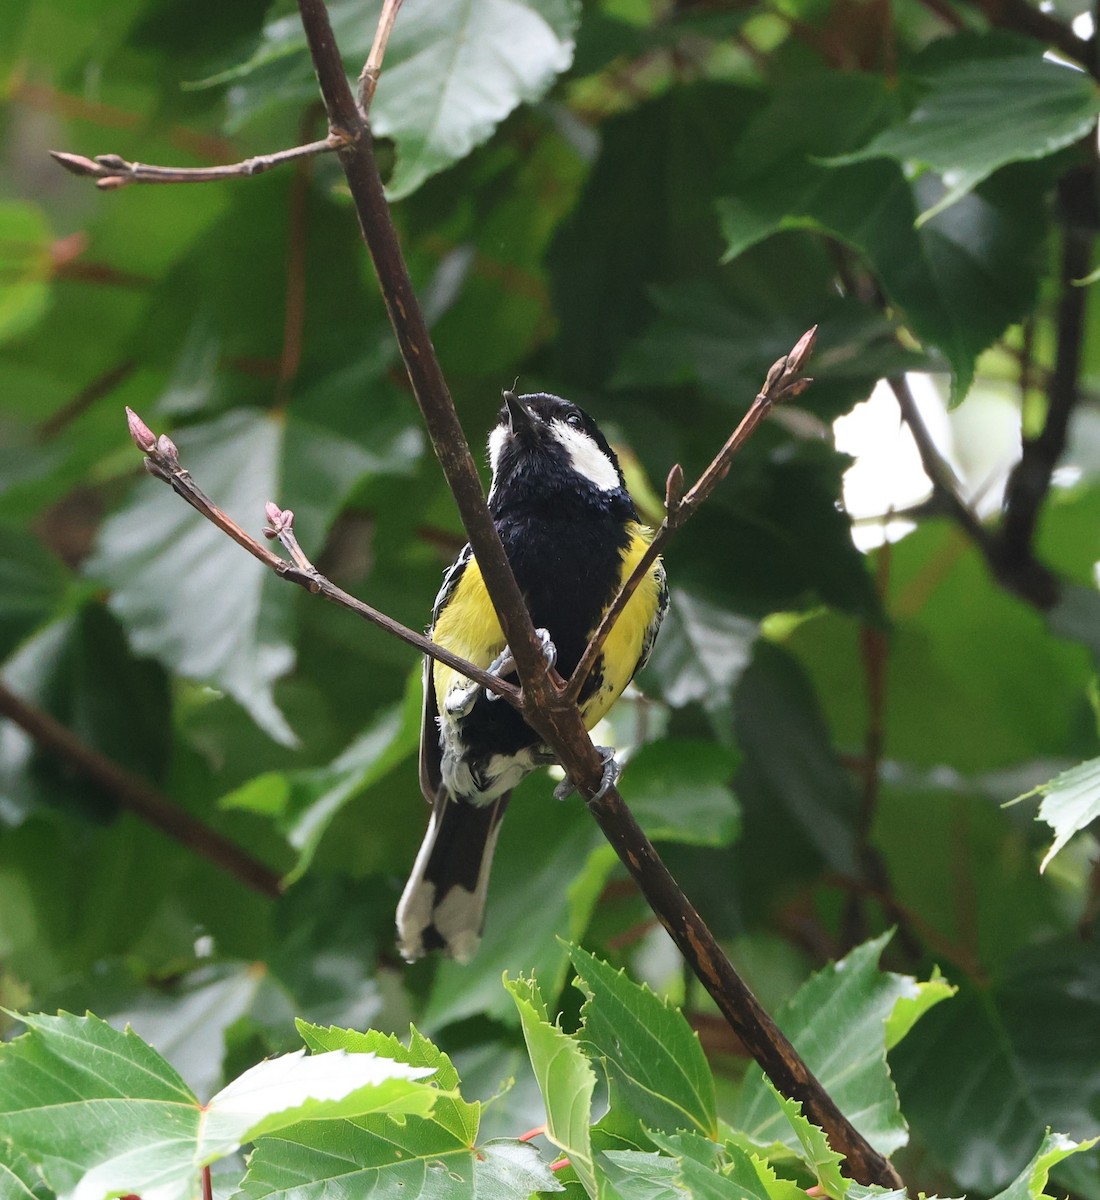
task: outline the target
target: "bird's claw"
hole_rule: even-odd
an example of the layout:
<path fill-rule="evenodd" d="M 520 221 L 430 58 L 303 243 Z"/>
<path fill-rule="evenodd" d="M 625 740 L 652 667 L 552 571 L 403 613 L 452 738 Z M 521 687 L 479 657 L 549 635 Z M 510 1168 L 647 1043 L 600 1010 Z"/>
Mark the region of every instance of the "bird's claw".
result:
<path fill-rule="evenodd" d="M 463 685 L 452 688 L 445 700 L 444 705 L 447 715 L 455 719 L 460 719 L 468 715 L 477 699 L 482 686 L 475 682 L 470 681 Z M 506 646 L 503 652 L 497 656 L 487 668 L 488 673 L 498 678 L 502 678 L 515 670 L 515 663 L 510 649 Z M 540 643 L 542 652 L 548 668 L 555 665 L 557 653 L 556 648 L 547 629 L 538 627 L 535 631 Z M 500 700 L 500 694 L 484 688 L 484 696 L 488 701 Z"/>
<path fill-rule="evenodd" d="M 596 746 L 603 763 L 603 771 L 600 787 L 589 800 L 590 803 L 602 799 L 607 792 L 615 786 L 622 772 L 622 766 L 615 757 L 614 748 Z M 571 778 L 567 775 L 555 789 L 554 794 L 555 799 L 563 801 L 569 798 L 577 789 Z"/>
<path fill-rule="evenodd" d="M 504 651 L 489 665 L 488 672 L 500 678 L 514 671 L 515 663 L 510 648 L 506 646 Z M 548 669 L 553 667 L 556 661 L 557 651 L 547 629 L 540 627 L 535 630 Z M 494 701 L 501 699 L 499 694 L 485 688 L 485 696 L 487 700 Z"/>

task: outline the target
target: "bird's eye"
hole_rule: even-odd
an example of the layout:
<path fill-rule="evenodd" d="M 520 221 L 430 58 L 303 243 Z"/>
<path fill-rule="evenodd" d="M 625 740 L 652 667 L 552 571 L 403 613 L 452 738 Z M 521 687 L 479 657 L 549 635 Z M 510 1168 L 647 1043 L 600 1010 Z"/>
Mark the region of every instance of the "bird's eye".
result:
<path fill-rule="evenodd" d="M 565 418 L 566 423 L 573 428 L 578 429 L 583 429 L 583 419 L 580 413 L 575 411 L 568 414 Z"/>

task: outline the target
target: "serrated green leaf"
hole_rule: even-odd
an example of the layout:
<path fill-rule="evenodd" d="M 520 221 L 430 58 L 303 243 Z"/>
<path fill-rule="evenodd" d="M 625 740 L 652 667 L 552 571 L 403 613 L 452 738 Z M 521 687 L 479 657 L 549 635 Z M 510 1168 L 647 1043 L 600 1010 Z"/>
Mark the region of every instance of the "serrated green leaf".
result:
<path fill-rule="evenodd" d="M 890 936 L 885 934 L 855 949 L 844 959 L 813 976 L 775 1016 L 779 1024 L 823 1086 L 855 1126 L 880 1153 L 888 1154 L 908 1141 L 908 1127 L 902 1116 L 886 1059 L 887 1023 L 901 999 L 916 1003 L 904 1010 L 894 1030 L 900 1030 L 908 1018 L 918 1016 L 922 999 L 918 983 L 910 977 L 878 971 L 876 963 Z M 762 1147 L 775 1140 L 793 1146 L 793 1134 L 783 1128 L 786 1119 L 762 1073 L 755 1068 L 746 1076 L 733 1124 Z M 943 999 L 942 989 L 934 988 L 924 998 Z"/>
<path fill-rule="evenodd" d="M 431 1072 L 371 1056 L 334 1053 L 305 1059 L 304 1051 L 263 1062 L 241 1075 L 203 1106 L 162 1057 L 130 1031 L 120 1033 L 97 1017 L 24 1015 L 28 1033 L 0 1049 L 0 1135 L 15 1141 L 59 1195 L 81 1200 L 97 1200 L 115 1193 L 153 1191 L 164 1200 L 184 1200 L 196 1194 L 199 1169 L 261 1135 L 305 1118 L 313 1120 L 378 1111 L 429 1113 L 439 1092 L 418 1080 Z"/>
<path fill-rule="evenodd" d="M 987 58 L 982 51 L 931 69 L 916 68 L 922 95 L 905 120 L 882 131 L 861 149 L 827 161 L 827 165 L 841 165 L 882 157 L 933 169 L 943 176 L 947 190 L 939 201 L 921 214 L 922 223 L 963 197 L 992 173 L 1008 163 L 1045 157 L 1087 135 L 1100 111 L 1100 93 L 1088 73 L 1047 58 L 1038 44 L 1020 41 L 1012 54 Z M 1005 96 L 1012 97 L 1012 122 L 1005 122 L 1003 106 Z M 965 42 L 959 40 L 952 57 L 962 53 Z M 981 48 L 982 40 L 976 38 L 974 49 Z"/>
<path fill-rule="evenodd" d="M 567 1157 L 589 1196 L 595 1200 L 603 1191 L 595 1166 L 591 1142 L 592 1100 L 596 1084 L 596 1075 L 578 1042 L 549 1021 L 545 1002 L 535 979 L 505 979 L 505 985 L 519 1012 L 522 1030 L 533 1070 L 546 1107 L 546 1136 Z"/>
<path fill-rule="evenodd" d="M 1047 1196 L 1046 1187 L 1051 1169 L 1070 1156 L 1090 1150 L 1100 1142 L 1100 1138 L 1096 1137 L 1081 1141 L 1075 1141 L 1063 1134 L 1052 1132 L 1048 1130 L 1039 1148 L 1031 1161 L 1008 1187 L 997 1195 L 993 1200 L 1043 1200 Z"/>
<path fill-rule="evenodd" d="M 431 1121 L 395 1122 L 378 1118 L 324 1125 L 314 1122 L 293 1127 L 280 1136 L 264 1138 L 253 1151 L 239 1195 L 254 1200 L 275 1196 L 295 1200 L 355 1200 L 371 1194 L 392 1194 L 432 1200 L 527 1200 L 532 1192 L 560 1192 L 561 1188 L 532 1146 L 514 1142 L 490 1142 L 476 1148 L 459 1145 Z"/>
<path fill-rule="evenodd" d="M 575 945 L 570 950 L 578 986 L 588 998 L 582 1007 L 583 1041 L 603 1060 L 608 1076 L 612 1107 L 624 1104 L 647 1128 L 671 1133 L 691 1128 L 713 1139 L 717 1132 L 714 1080 L 696 1034 L 678 1010 L 643 985 L 639 985 Z"/>
<path fill-rule="evenodd" d="M 842 1175 L 840 1169 L 844 1156 L 832 1150 L 823 1131 L 802 1114 L 802 1103 L 783 1096 L 769 1082 L 768 1085 L 795 1135 L 801 1148 L 801 1159 L 815 1176 L 822 1191 L 835 1200 L 841 1200 L 846 1194 L 848 1181 Z"/>
<path fill-rule="evenodd" d="M 1072 836 L 1089 825 L 1100 816 L 1100 758 L 1089 760 L 1061 773 L 1043 785 L 1017 798 L 1018 802 L 1039 793 L 1043 798 L 1038 809 L 1038 818 L 1044 820 L 1054 830 L 1055 838 L 1040 864 L 1040 871 L 1044 871 L 1053 857 L 1065 846 Z"/>
<path fill-rule="evenodd" d="M 956 995 L 958 989 L 943 978 L 938 967 L 934 967 L 930 978 L 926 981 L 915 981 L 915 994 L 899 996 L 886 1020 L 886 1049 L 890 1050 L 904 1039 L 913 1026 L 926 1012 L 937 1004 Z"/>
<path fill-rule="evenodd" d="M 621 1200 L 684 1200 L 691 1195 L 685 1186 L 679 1182 L 681 1172 L 677 1159 L 654 1152 L 630 1150 L 601 1151 L 597 1156 L 597 1162 Z"/>
<path fill-rule="evenodd" d="M 989 988 L 961 982 L 958 998 L 932 1012 L 891 1056 L 904 1108 L 918 1136 L 965 1191 L 990 1195 L 1010 1185 L 1028 1164 L 1027 1146 L 1054 1122 L 1080 1141 L 1096 1133 L 1096 1109 L 1100 1099 L 1100 950 L 1095 943 L 1067 937 L 1017 953 Z M 1061 1185 L 1092 1196 L 1098 1183 L 1096 1151 L 1071 1158 L 1055 1167 Z M 961 1127 L 969 1130 L 965 1140 L 958 1137 Z M 935 1063 L 935 1081 L 927 1074 Z"/>
<path fill-rule="evenodd" d="M 433 1081 L 442 1091 L 432 1111 L 432 1120 L 445 1128 L 459 1141 L 471 1145 L 475 1142 L 480 1122 L 481 1104 L 463 1100 L 458 1094 L 459 1076 L 449 1057 L 414 1027 L 410 1027 L 410 1037 L 408 1047 L 394 1036 L 372 1030 L 364 1033 L 335 1027 L 322 1028 L 299 1019 L 296 1026 L 307 1046 L 315 1053 L 341 1049 L 351 1053 L 371 1053 L 416 1067 L 431 1069 Z"/>

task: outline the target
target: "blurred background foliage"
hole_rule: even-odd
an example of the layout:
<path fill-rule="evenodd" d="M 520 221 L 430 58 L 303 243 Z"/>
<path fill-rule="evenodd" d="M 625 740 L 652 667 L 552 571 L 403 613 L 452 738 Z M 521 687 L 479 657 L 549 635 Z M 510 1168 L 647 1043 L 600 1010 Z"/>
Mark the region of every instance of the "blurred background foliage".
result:
<path fill-rule="evenodd" d="M 1100 557 L 1100 310 L 1079 280 L 1095 267 L 1097 50 L 1085 4 L 989 0 L 681 0 L 406 0 L 375 102 L 397 223 L 460 414 L 475 446 L 493 422 L 502 386 L 558 392 L 589 408 L 615 440 L 651 520 L 670 464 L 698 472 L 744 412 L 771 362 L 818 322 L 814 388 L 755 435 L 719 492 L 667 554 L 674 604 L 651 665 L 606 732 L 630 761 L 622 789 L 766 1005 L 777 1006 L 820 964 L 894 925 L 886 963 L 919 974 L 938 964 L 960 993 L 931 1013 L 891 1057 L 913 1139 L 897 1160 L 911 1188 L 992 1194 L 1022 1168 L 1048 1124 L 1084 1138 L 1100 1121 L 1100 879 L 1095 838 L 1082 832 L 1039 874 L 1052 834 L 1016 796 L 1096 752 L 1097 561 Z M 556 934 L 578 939 L 683 1004 L 721 1074 L 737 1079 L 746 1062 L 577 802 L 552 803 L 547 777 L 525 783 L 504 827 L 484 944 L 474 965 L 400 963 L 393 948 L 392 911 L 427 818 L 416 783 L 419 666 L 399 642 L 275 580 L 142 471 L 121 416 L 125 403 L 174 437 L 199 484 L 254 533 L 268 498 L 295 509 L 300 541 L 333 579 L 414 628 L 424 625 L 442 570 L 464 539 L 415 413 L 337 163 L 324 157 L 235 184 L 97 191 L 50 162 L 47 148 L 181 165 L 231 161 L 324 134 L 294 7 L 281 0 L 6 0 L 0 12 L 0 656 L 7 714 L 0 726 L 0 998 L 9 1007 L 91 1009 L 152 1039 L 202 1095 L 261 1056 L 296 1044 L 291 1018 L 401 1031 L 411 1018 L 454 1056 L 471 1096 L 519 1079 L 486 1121 L 513 1137 L 542 1119 L 502 972 L 537 972 L 545 994 L 558 995 L 570 967 Z M 236 842 L 286 886 L 276 899 L 161 832 L 23 725 L 44 711 L 95 757 L 136 773 L 207 829 Z M 340 0 L 331 9 L 353 75 L 371 42 L 378 4 Z M 1096 1152 L 1060 1167 L 1073 1194 L 1100 1200 Z M 930 485 L 898 413 L 899 393 L 923 432 Z"/>

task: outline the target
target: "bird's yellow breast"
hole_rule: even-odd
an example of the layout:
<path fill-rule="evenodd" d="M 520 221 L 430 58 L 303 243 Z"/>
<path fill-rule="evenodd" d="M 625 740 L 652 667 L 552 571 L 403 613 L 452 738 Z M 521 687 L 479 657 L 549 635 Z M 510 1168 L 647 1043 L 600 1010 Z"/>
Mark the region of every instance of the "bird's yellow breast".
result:
<path fill-rule="evenodd" d="M 586 727 L 591 729 L 609 710 L 633 676 L 642 652 L 646 633 L 658 607 L 661 588 L 661 569 L 658 561 L 637 588 L 607 638 L 593 674 L 600 675 L 600 687 L 580 706 Z M 505 639 L 476 561 L 472 558 L 432 630 L 432 640 L 481 667 L 487 667 L 505 649 Z M 653 532 L 636 522 L 629 526 L 630 539 L 621 556 L 619 584 L 630 576 L 648 546 Z M 440 712 L 444 711 L 444 699 L 453 686 L 466 684 L 465 676 L 436 661 L 433 671 L 436 700 Z"/>

